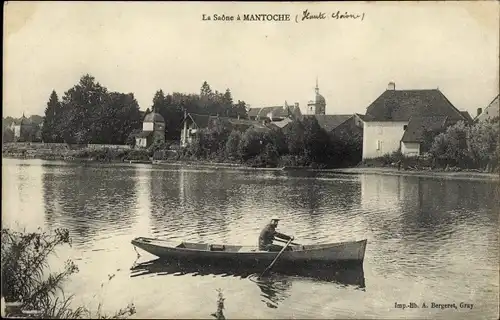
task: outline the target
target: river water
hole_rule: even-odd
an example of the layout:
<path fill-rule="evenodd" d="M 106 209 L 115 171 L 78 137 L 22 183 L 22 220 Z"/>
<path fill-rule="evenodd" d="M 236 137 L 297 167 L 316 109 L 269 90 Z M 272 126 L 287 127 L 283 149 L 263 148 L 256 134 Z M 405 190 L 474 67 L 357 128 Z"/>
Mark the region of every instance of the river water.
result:
<path fill-rule="evenodd" d="M 268 171 L 205 170 L 147 165 L 72 164 L 54 161 L 3 159 L 2 226 L 21 227 L 31 230 L 41 227 L 48 230 L 61 227 L 69 229 L 73 242 L 72 248 L 61 248 L 52 268 L 67 259 L 75 260 L 80 270 L 65 286 L 66 293 L 75 293 L 74 303 L 94 306 L 100 301 L 105 311 L 111 312 L 134 302 L 137 312 L 133 318 L 211 318 L 210 314 L 216 311 L 217 289 L 222 289 L 225 299 L 225 316 L 230 319 L 243 318 L 498 318 L 499 274 L 498 238 L 500 191 L 498 182 L 488 182 L 396 176 Z M 333 279 L 273 274 L 263 283 L 248 277 L 211 270 L 194 270 L 158 264 L 154 257 L 140 250 L 135 251 L 129 240 L 139 236 L 151 236 L 178 241 L 183 240 L 237 244 L 255 244 L 260 230 L 273 215 L 281 217 L 279 229 L 304 244 L 368 239 L 363 269 L 354 271 L 355 277 Z M 430 308 L 432 303 L 457 305 L 457 309 Z M 397 308 L 396 304 L 415 302 L 420 308 Z M 460 308 L 461 303 L 473 304 L 472 308 Z"/>

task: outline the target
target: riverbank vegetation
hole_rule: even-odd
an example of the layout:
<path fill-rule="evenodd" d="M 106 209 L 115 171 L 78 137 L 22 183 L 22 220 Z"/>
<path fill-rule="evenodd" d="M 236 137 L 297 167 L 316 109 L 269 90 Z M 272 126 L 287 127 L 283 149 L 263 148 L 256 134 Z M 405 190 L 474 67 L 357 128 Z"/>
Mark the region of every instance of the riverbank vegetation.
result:
<path fill-rule="evenodd" d="M 459 122 L 443 131 L 432 134 L 427 132 L 427 137 L 421 146 L 424 152 L 423 156 L 415 157 L 404 157 L 400 151 L 377 158 L 363 161 L 363 166 L 370 167 L 399 167 L 403 169 L 449 171 L 461 171 L 500 172 L 500 146 L 499 139 L 500 135 L 499 124 L 499 118 L 497 117 L 491 120 L 479 122 L 467 125 L 463 122 Z"/>
<path fill-rule="evenodd" d="M 255 167 L 276 167 L 293 166 L 323 168 L 332 168 L 356 164 L 361 158 L 362 137 L 352 137 L 348 139 L 342 139 L 328 133 L 320 127 L 315 117 L 308 117 L 301 120 L 296 120 L 284 128 L 276 128 L 265 130 L 251 127 L 244 131 L 231 130 L 221 124 L 216 125 L 211 128 L 202 129 L 191 144 L 185 148 L 180 156 L 181 159 L 199 159 L 218 162 L 229 162 L 242 164 Z"/>
<path fill-rule="evenodd" d="M 95 318 L 102 319 L 110 318 L 115 319 L 125 318 L 135 313 L 135 307 L 131 304 L 112 315 L 103 314 L 101 310 L 101 302 L 96 312 L 82 306 L 75 308 L 70 307 L 73 296 L 65 297 L 63 287 L 64 283 L 74 274 L 78 272 L 78 267 L 72 260 L 67 260 L 62 271 L 56 272 L 49 272 L 48 260 L 51 255 L 55 254 L 58 248 L 65 245 L 71 245 L 71 239 L 67 230 L 63 229 L 56 229 L 54 233 L 36 232 L 20 232 L 2 228 L 1 235 L 1 252 L 2 298 L 6 303 L 19 302 L 21 310 L 35 311 L 34 315 L 38 318 L 75 319 Z M 20 316 L 18 313 L 11 316 Z"/>

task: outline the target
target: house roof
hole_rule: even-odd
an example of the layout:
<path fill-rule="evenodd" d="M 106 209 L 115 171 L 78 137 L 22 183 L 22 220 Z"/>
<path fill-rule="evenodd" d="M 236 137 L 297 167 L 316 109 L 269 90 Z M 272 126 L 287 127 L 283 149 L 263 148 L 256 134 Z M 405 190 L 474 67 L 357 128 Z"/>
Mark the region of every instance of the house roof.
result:
<path fill-rule="evenodd" d="M 147 113 L 143 121 L 146 122 L 153 122 L 155 123 L 160 122 L 164 123 L 165 122 L 164 118 L 160 114 L 155 112 Z"/>
<path fill-rule="evenodd" d="M 332 131 L 333 130 L 346 121 L 352 117 L 353 117 L 352 113 L 351 115 L 309 115 L 315 117 L 317 120 L 319 125 L 328 132 Z"/>
<path fill-rule="evenodd" d="M 28 126 L 33 124 L 30 118 L 25 117 L 23 113 L 23 116 L 21 118 L 17 119 L 16 118 L 13 122 L 14 125 L 24 125 Z"/>
<path fill-rule="evenodd" d="M 294 121 L 289 118 L 285 118 L 285 119 L 278 121 L 274 121 L 270 123 L 270 124 L 274 125 L 279 128 L 283 128 L 289 124 L 290 123 Z"/>
<path fill-rule="evenodd" d="M 291 112 L 290 113 L 289 107 L 279 106 L 269 106 L 271 107 L 254 108 L 250 108 L 247 113 L 249 118 L 250 117 L 267 117 L 269 113 L 272 113 L 273 118 L 274 117 L 278 117 L 282 118 L 287 117 L 289 116 Z"/>
<path fill-rule="evenodd" d="M 440 90 L 436 89 L 428 90 L 387 90 L 380 95 L 367 109 L 364 121 L 409 121 L 410 117 L 427 116 L 446 116 L 455 121 L 462 120 L 466 120 L 460 111 L 454 107 L 452 103 L 448 100 Z"/>
<path fill-rule="evenodd" d="M 204 128 L 208 127 L 210 116 L 208 115 L 201 115 L 192 113 L 188 113 L 187 116 L 189 118 L 195 123 L 198 128 Z M 184 119 L 183 123 L 185 121 Z"/>
<path fill-rule="evenodd" d="M 373 117 L 370 115 L 364 115 L 356 113 L 357 116 L 363 121 L 373 121 L 374 117 Z"/>
<path fill-rule="evenodd" d="M 412 116 L 410 120 L 401 140 L 401 141 L 406 142 L 422 142 L 424 138 L 425 131 L 434 131 L 445 128 L 448 118 L 447 116 L 426 116 L 422 117 L 418 116 Z"/>
<path fill-rule="evenodd" d="M 473 121 L 472 117 L 470 115 L 467 111 L 460 111 L 460 112 L 464 117 L 468 123 L 472 123 Z"/>
<path fill-rule="evenodd" d="M 198 128 L 207 128 L 217 120 L 222 121 L 222 122 L 230 125 L 230 126 L 242 129 L 246 129 L 250 127 L 253 127 L 257 129 L 263 129 L 268 130 L 274 125 L 270 124 L 264 124 L 259 121 L 253 120 L 232 118 L 228 117 L 224 117 L 207 115 L 203 115 L 188 113 L 187 117 L 184 121 L 189 118 L 195 123 Z"/>

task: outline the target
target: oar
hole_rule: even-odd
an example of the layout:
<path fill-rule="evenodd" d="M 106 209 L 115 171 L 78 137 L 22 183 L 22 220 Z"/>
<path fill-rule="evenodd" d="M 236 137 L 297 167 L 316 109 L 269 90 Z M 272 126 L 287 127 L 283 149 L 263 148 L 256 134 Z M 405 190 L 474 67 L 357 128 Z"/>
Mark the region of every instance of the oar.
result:
<path fill-rule="evenodd" d="M 286 243 L 286 241 L 279 239 L 274 239 L 274 240 L 279 242 Z M 292 242 L 289 243 L 292 245 L 300 245 L 300 244 Z"/>
<path fill-rule="evenodd" d="M 292 241 L 292 239 L 291 238 L 281 250 L 275 258 L 271 263 L 264 271 L 259 277 L 258 279 L 260 279 L 268 270 L 272 268 L 272 267 L 278 259 L 280 256 L 285 250 Z"/>

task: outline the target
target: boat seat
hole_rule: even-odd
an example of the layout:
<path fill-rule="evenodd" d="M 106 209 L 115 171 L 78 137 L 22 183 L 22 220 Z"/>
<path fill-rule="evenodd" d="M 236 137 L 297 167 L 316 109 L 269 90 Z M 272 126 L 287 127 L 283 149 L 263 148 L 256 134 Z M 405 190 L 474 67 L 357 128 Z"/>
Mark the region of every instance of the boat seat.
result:
<path fill-rule="evenodd" d="M 225 245 L 217 245 L 211 244 L 213 245 L 209 245 L 209 250 L 212 251 L 225 251 Z"/>

